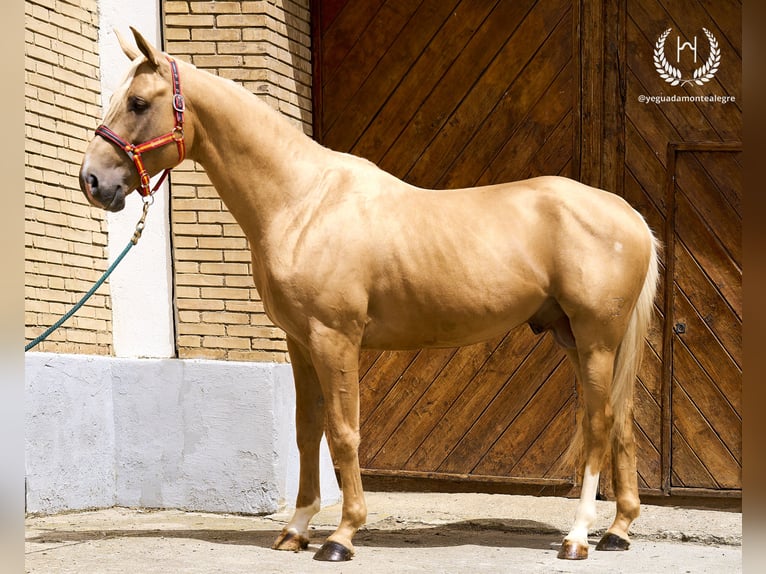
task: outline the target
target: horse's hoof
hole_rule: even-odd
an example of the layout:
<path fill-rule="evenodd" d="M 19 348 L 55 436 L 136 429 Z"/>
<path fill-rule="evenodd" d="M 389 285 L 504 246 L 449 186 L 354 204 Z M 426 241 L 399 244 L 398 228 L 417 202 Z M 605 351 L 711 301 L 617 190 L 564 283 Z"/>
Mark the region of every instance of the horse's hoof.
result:
<path fill-rule="evenodd" d="M 322 546 L 314 555 L 314 560 L 335 562 L 348 561 L 352 559 L 352 551 L 341 544 L 333 541 L 327 540 Z"/>
<path fill-rule="evenodd" d="M 588 545 L 565 539 L 562 544 L 557 556 L 559 559 L 570 560 L 583 560 L 588 558 Z"/>
<path fill-rule="evenodd" d="M 600 540 L 596 547 L 596 550 L 603 551 L 625 551 L 629 549 L 630 543 L 629 541 L 611 532 L 607 532 Z"/>
<path fill-rule="evenodd" d="M 307 548 L 310 541 L 305 537 L 292 530 L 283 530 L 272 546 L 272 549 L 286 551 L 298 552 Z"/>

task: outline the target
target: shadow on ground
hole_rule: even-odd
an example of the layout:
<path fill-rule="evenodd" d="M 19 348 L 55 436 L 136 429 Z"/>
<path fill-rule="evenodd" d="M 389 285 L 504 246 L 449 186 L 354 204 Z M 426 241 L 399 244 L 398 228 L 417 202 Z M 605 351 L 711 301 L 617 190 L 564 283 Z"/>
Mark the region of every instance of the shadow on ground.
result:
<path fill-rule="evenodd" d="M 481 519 L 448 523 L 440 525 L 397 525 L 392 517 L 360 530 L 354 539 L 355 545 L 363 547 L 396 548 L 429 547 L 447 547 L 467 545 L 513 548 L 550 549 L 553 543 L 560 543 L 561 532 L 547 524 L 526 520 Z M 270 548 L 281 529 L 254 529 L 250 530 L 154 528 L 150 529 L 125 529 L 69 530 L 58 527 L 54 530 L 43 531 L 26 539 L 28 543 L 51 544 L 79 543 L 112 539 L 151 538 L 200 540 L 211 543 Z M 332 531 L 328 529 L 311 529 L 312 544 L 320 544 Z"/>

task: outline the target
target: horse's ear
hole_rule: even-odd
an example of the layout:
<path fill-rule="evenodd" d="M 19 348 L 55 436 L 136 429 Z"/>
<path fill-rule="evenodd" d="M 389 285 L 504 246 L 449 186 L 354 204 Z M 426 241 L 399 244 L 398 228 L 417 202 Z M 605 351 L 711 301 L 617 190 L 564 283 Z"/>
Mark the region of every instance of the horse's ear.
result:
<path fill-rule="evenodd" d="M 159 64 L 162 59 L 162 54 L 152 45 L 134 28 L 130 27 L 139 50 L 147 59 L 152 66 L 156 68 L 159 67 Z"/>
<path fill-rule="evenodd" d="M 121 48 L 127 57 L 132 61 L 139 56 L 139 52 L 132 46 L 128 44 L 124 36 L 116 28 L 113 30 L 116 37 Z"/>

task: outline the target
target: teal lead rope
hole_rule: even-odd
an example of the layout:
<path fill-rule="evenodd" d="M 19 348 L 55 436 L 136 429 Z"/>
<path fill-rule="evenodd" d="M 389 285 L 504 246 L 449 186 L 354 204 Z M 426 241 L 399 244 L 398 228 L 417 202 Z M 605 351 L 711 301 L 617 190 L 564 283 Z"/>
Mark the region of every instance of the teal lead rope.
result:
<path fill-rule="evenodd" d="M 100 278 L 75 306 L 44 332 L 29 343 L 25 345 L 25 352 L 35 347 L 57 329 L 81 308 L 85 303 L 98 289 L 105 281 L 134 245 L 136 245 L 141 236 L 145 226 L 145 222 L 149 207 L 153 201 L 153 196 L 149 195 L 144 198 L 143 209 L 142 215 L 136 226 L 134 234 L 128 244 Z"/>

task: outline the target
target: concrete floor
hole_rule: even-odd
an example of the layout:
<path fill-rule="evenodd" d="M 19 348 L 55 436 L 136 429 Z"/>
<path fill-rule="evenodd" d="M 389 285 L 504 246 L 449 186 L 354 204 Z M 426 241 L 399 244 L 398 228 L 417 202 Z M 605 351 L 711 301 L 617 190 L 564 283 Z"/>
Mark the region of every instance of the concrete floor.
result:
<path fill-rule="evenodd" d="M 355 537 L 356 555 L 351 562 L 339 564 L 313 562 L 312 555 L 339 520 L 340 505 L 329 506 L 316 516 L 310 550 L 298 553 L 272 551 L 270 546 L 290 514 L 287 510 L 268 516 L 221 515 L 175 510 L 147 510 L 118 508 L 26 518 L 26 573 L 106 574 L 111 573 L 311 573 L 316 572 L 386 574 L 417 572 L 428 573 L 619 573 L 683 574 L 702 573 L 728 574 L 742 572 L 742 516 L 739 512 L 684 509 L 645 505 L 632 530 L 632 544 L 629 552 L 596 552 L 593 546 L 610 522 L 614 511 L 614 502 L 598 502 L 598 522 L 592 535 L 590 557 L 587 561 L 569 562 L 555 558 L 563 535 L 568 530 L 577 501 L 560 498 L 479 494 L 403 493 L 367 493 L 368 523 Z"/>

